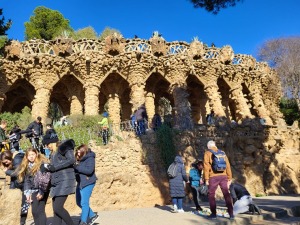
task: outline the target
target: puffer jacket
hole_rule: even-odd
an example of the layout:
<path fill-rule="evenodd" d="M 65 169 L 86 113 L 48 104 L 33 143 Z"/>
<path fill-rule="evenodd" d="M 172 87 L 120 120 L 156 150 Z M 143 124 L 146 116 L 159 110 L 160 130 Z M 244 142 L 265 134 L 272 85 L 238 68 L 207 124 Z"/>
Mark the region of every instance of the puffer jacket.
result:
<path fill-rule="evenodd" d="M 96 182 L 97 178 L 95 174 L 95 153 L 91 151 L 84 156 L 83 156 L 79 162 L 75 167 L 76 178 L 77 184 L 80 188 L 81 189 L 87 186 Z"/>
<path fill-rule="evenodd" d="M 55 170 L 54 172 L 51 172 L 51 184 L 50 195 L 51 197 L 62 196 L 71 194 L 75 193 L 76 185 L 75 174 L 73 166 L 75 162 L 74 150 L 75 144 L 74 140 L 68 139 L 62 143 L 58 148 L 57 152 L 51 155 L 51 164 L 54 166 Z"/>
<path fill-rule="evenodd" d="M 183 181 L 187 182 L 188 180 L 183 162 L 181 156 L 176 156 L 174 161 L 177 165 L 177 174 L 174 178 L 170 178 L 169 182 L 170 188 L 170 196 L 173 197 L 183 197 L 185 196 L 184 183 Z"/>

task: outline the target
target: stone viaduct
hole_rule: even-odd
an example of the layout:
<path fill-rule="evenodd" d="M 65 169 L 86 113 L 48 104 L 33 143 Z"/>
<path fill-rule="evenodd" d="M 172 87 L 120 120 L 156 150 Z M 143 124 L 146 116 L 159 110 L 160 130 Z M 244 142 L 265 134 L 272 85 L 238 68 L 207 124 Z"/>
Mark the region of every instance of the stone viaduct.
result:
<path fill-rule="evenodd" d="M 235 54 L 230 46 L 225 46 L 221 48 L 208 47 L 196 39 L 190 43 L 182 42 L 167 42 L 160 36 L 155 34 L 148 40 L 136 38 L 132 39 L 125 39 L 121 36 L 114 34 L 103 41 L 82 39 L 77 41 L 70 39 L 59 39 L 51 41 L 39 40 L 33 40 L 22 42 L 12 41 L 10 45 L 6 46 L 5 57 L 0 59 L 0 112 L 18 112 L 25 106 L 32 108 L 32 115 L 46 117 L 50 103 L 55 102 L 60 106 L 64 115 L 82 114 L 89 115 L 96 115 L 103 110 L 106 103 L 113 123 L 118 123 L 129 118 L 133 111 L 141 104 L 145 105 L 150 118 L 157 112 L 159 99 L 163 97 L 169 100 L 172 106 L 174 115 L 184 113 L 184 106 L 190 105 L 192 120 L 196 123 L 205 123 L 205 117 L 212 109 L 218 117 L 226 117 L 228 121 L 233 120 L 240 121 L 245 118 L 264 117 L 269 125 L 274 124 L 281 115 L 278 108 L 278 102 L 281 95 L 279 78 L 274 70 L 270 69 L 266 63 L 257 61 L 250 55 Z M 183 90 L 187 95 L 180 95 L 178 90 Z"/>

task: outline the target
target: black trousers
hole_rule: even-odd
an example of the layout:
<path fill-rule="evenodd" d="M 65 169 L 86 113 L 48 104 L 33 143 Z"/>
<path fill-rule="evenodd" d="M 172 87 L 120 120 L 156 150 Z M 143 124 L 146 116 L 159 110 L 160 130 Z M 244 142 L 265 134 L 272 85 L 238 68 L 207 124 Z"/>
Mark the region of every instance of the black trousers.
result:
<path fill-rule="evenodd" d="M 192 194 L 193 196 L 193 200 L 196 207 L 196 208 L 200 208 L 199 202 L 200 198 L 199 188 L 192 186 L 191 187 Z"/>
<path fill-rule="evenodd" d="M 34 192 L 32 195 L 32 199 L 33 201 L 31 205 L 32 207 L 32 213 L 35 225 L 46 225 L 47 219 L 46 215 L 45 210 L 46 203 L 49 195 L 49 192 L 44 194 L 44 196 L 41 200 L 37 200 L 36 195 L 37 197 L 38 192 Z"/>
<path fill-rule="evenodd" d="M 53 205 L 54 218 L 53 223 L 55 225 L 61 225 L 63 220 L 66 224 L 67 225 L 74 225 L 74 224 L 71 218 L 69 213 L 68 212 L 64 207 L 64 204 L 67 199 L 68 195 L 64 195 L 66 196 L 59 196 L 53 197 L 52 201 Z"/>

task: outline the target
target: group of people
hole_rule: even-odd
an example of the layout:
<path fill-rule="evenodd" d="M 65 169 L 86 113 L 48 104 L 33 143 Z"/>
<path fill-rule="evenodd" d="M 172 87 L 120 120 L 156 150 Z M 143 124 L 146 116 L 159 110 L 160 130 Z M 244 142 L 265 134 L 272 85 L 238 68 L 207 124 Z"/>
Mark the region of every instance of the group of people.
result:
<path fill-rule="evenodd" d="M 4 150 L 18 151 L 20 150 L 20 146 L 19 142 L 22 137 L 22 134 L 25 134 L 26 138 L 28 138 L 32 146 L 33 147 L 40 151 L 41 151 L 42 148 L 40 144 L 40 139 L 43 135 L 43 125 L 41 122 L 42 118 L 39 116 L 32 122 L 31 122 L 25 130 L 21 130 L 21 128 L 17 125 L 15 125 L 9 133 L 10 134 L 6 134 L 7 125 L 7 121 L 3 120 L 1 120 L 0 127 L 0 142 L 1 152 L 6 151 Z M 48 124 L 47 127 L 52 125 Z"/>
<path fill-rule="evenodd" d="M 182 202 L 185 195 L 185 183 L 190 185 L 194 203 L 197 211 L 203 211 L 199 203 L 201 194 L 208 195 L 208 199 L 211 213 L 208 217 L 208 219 L 217 219 L 217 211 L 215 195 L 216 191 L 219 185 L 223 194 L 230 219 L 233 220 L 236 215 L 240 213 L 251 212 L 252 214 L 256 213 L 261 214 L 260 209 L 253 203 L 251 195 L 244 186 L 236 182 L 232 182 L 232 174 L 229 161 L 226 155 L 222 150 L 218 149 L 214 141 L 209 141 L 207 144 L 207 150 L 205 151 L 203 160 L 198 160 L 194 163 L 193 163 L 188 176 L 186 172 L 182 156 L 176 156 L 174 162 L 177 166 L 177 173 L 175 177 L 170 177 L 169 181 L 170 185 L 170 193 L 172 200 L 173 208 L 174 212 L 184 212 L 182 205 Z"/>
<path fill-rule="evenodd" d="M 35 225 L 46 225 L 47 219 L 45 211 L 45 206 L 49 195 L 52 199 L 52 203 L 54 216 L 52 224 L 60 225 L 64 222 L 68 225 L 75 225 L 69 213 L 64 207 L 64 205 L 69 195 L 76 193 L 76 203 L 81 209 L 80 225 L 93 225 L 99 217 L 90 207 L 89 201 L 97 179 L 95 172 L 95 154 L 87 145 L 83 144 L 79 146 L 75 149 L 75 142 L 71 139 L 60 141 L 54 129 L 49 125 L 46 133 L 43 137 L 43 143 L 49 151 L 49 159 L 37 149 L 33 147 L 26 149 L 25 153 L 16 150 L 12 151 L 8 149 L 4 151 L 0 154 L 0 160 L 3 171 L 11 178 L 10 189 L 18 189 L 22 191 L 22 197 L 20 221 L 21 225 L 25 224 L 29 207 L 31 206 L 33 218 Z"/>
<path fill-rule="evenodd" d="M 145 135 L 146 131 L 149 127 L 153 129 L 155 131 L 162 125 L 162 121 L 161 116 L 157 113 L 155 113 L 152 119 L 150 124 L 148 126 L 148 119 L 149 119 L 147 114 L 146 109 L 144 104 L 142 104 L 138 109 L 134 111 L 134 112 L 131 116 L 130 120 L 132 129 L 134 130 L 137 136 Z"/>

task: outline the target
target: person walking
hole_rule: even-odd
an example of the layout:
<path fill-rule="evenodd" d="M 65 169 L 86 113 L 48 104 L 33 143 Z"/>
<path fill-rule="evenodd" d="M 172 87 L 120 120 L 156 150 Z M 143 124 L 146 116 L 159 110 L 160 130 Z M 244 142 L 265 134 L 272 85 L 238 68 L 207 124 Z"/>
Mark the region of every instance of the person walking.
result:
<path fill-rule="evenodd" d="M 184 213 L 183 206 L 183 199 L 185 195 L 185 191 L 184 182 L 188 182 L 188 177 L 187 177 L 182 157 L 180 156 L 176 156 L 174 160 L 174 162 L 176 165 L 176 174 L 174 177 L 170 177 L 169 181 L 170 191 L 170 195 L 172 199 L 173 208 L 174 212 Z"/>
<path fill-rule="evenodd" d="M 211 215 L 207 218 L 212 219 L 217 219 L 216 212 L 216 206 L 215 193 L 218 186 L 220 186 L 222 192 L 225 199 L 226 204 L 231 221 L 234 219 L 233 211 L 233 207 L 231 197 L 229 191 L 229 187 L 232 178 L 232 174 L 230 164 L 228 159 L 225 153 L 217 148 L 216 143 L 212 140 L 207 143 L 207 149 L 204 154 L 204 170 L 205 182 L 208 187 L 208 196 L 211 213 Z M 218 158 L 220 160 L 215 160 Z"/>
<path fill-rule="evenodd" d="M 69 195 L 75 193 L 76 185 L 74 167 L 75 160 L 74 151 L 75 143 L 73 139 L 68 139 L 59 144 L 52 143 L 48 144 L 49 149 L 53 151 L 50 158 L 50 164 L 42 164 L 42 172 L 46 170 L 51 172 L 51 177 L 50 196 L 52 197 L 52 201 L 54 216 L 53 224 L 57 225 L 61 225 L 63 220 L 67 225 L 74 225 L 73 221 L 68 211 L 63 207 Z M 57 148 L 57 151 L 54 150 Z"/>
<path fill-rule="evenodd" d="M 25 225 L 28 212 L 29 205 L 26 201 L 26 197 L 23 194 L 24 183 L 22 182 L 18 182 L 17 177 L 17 170 L 22 161 L 24 157 L 24 153 L 21 153 L 15 150 L 13 154 L 10 150 L 9 150 L 2 152 L 0 155 L 0 160 L 4 171 L 6 175 L 10 177 L 10 189 L 19 189 L 22 193 L 21 207 L 20 220 L 20 225 Z"/>
<path fill-rule="evenodd" d="M 95 213 L 93 211 L 90 207 L 90 198 L 97 179 L 95 172 L 95 153 L 84 144 L 81 144 L 76 150 L 75 156 L 76 158 L 75 171 L 77 184 L 76 191 L 76 202 L 78 206 L 82 209 L 81 218 L 79 225 L 92 225 L 98 220 L 99 216 Z"/>
<path fill-rule="evenodd" d="M 45 211 L 45 208 L 49 193 L 50 173 L 46 172 L 42 173 L 40 169 L 42 163 L 47 163 L 47 160 L 44 155 L 40 154 L 37 150 L 29 147 L 26 151 L 24 158 L 19 168 L 18 177 L 18 182 L 24 182 L 24 194 L 28 203 L 32 205 L 32 213 L 35 225 L 46 225 L 47 219 Z"/>
<path fill-rule="evenodd" d="M 240 184 L 236 182 L 230 184 L 230 192 L 233 202 L 233 214 L 234 216 L 240 213 L 248 212 L 249 210 L 253 215 L 256 211 L 260 216 L 261 212 L 260 209 L 254 204 L 252 198 L 250 194 L 246 188 Z"/>
<path fill-rule="evenodd" d="M 193 197 L 193 200 L 196 207 L 196 211 L 201 211 L 203 210 L 199 204 L 200 198 L 200 184 L 203 184 L 202 174 L 203 166 L 203 161 L 200 160 L 192 164 L 192 167 L 189 172 L 189 182 L 190 184 Z"/>

